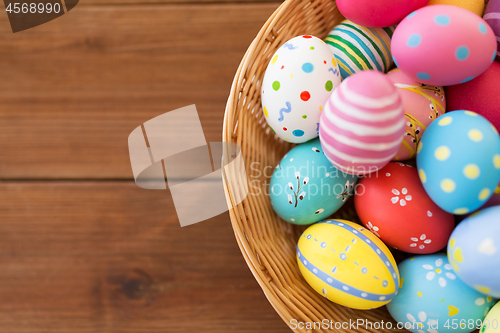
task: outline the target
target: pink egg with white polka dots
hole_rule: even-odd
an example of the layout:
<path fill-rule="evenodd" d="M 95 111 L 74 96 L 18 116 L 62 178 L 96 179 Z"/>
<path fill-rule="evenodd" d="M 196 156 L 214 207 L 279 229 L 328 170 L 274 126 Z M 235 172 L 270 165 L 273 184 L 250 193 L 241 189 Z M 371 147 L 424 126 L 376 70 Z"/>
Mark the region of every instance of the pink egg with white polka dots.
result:
<path fill-rule="evenodd" d="M 394 33 L 391 44 L 392 54 L 396 64 L 404 73 L 418 82 L 430 85 L 445 86 L 466 82 L 478 76 L 486 70 L 496 57 L 496 38 L 491 28 L 482 18 L 467 10 L 457 6 L 441 5 L 434 5 L 422 8 L 410 14 L 399 24 Z"/>

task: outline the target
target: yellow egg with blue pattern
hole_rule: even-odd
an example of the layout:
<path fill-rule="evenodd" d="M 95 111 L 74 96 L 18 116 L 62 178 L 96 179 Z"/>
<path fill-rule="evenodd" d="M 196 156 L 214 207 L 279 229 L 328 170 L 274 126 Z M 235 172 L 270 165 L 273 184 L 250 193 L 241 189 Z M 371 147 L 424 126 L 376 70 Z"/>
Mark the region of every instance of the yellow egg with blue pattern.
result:
<path fill-rule="evenodd" d="M 297 261 L 303 277 L 314 290 L 332 302 L 355 309 L 371 309 L 380 307 L 391 301 L 399 291 L 399 272 L 395 261 L 391 253 L 382 241 L 365 228 L 355 223 L 344 220 L 325 220 L 312 225 L 306 229 L 299 239 L 297 247 Z"/>

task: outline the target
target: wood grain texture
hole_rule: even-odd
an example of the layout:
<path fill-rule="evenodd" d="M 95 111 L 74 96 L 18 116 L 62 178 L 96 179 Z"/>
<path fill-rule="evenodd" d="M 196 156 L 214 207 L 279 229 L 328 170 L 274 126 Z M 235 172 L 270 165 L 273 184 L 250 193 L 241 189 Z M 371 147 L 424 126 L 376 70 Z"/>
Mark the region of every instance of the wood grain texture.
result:
<path fill-rule="evenodd" d="M 0 16 L 0 161 L 0 332 L 19 333 L 107 333 L 262 332 L 277 333 L 290 331 L 271 306 L 246 265 L 236 244 L 227 213 L 185 228 L 180 228 L 169 191 L 152 191 L 140 189 L 133 183 L 127 144 L 128 134 L 142 123 L 160 114 L 191 104 L 197 105 L 207 141 L 220 141 L 224 108 L 233 76 L 246 49 L 262 25 L 280 3 L 261 0 L 253 2 L 197 0 L 153 0 L 143 4 L 132 0 L 83 1 L 67 15 L 38 27 L 12 35 L 6 15 Z"/>
<path fill-rule="evenodd" d="M 17 333 L 40 332 L 80 333 L 87 332 L 205 332 L 210 333 L 239 332 L 290 332 L 288 328 L 271 307 L 247 267 L 236 244 L 227 213 L 184 229 L 178 225 L 169 191 L 149 191 L 138 188 L 132 181 L 114 182 L 44 182 L 1 182 L 0 188 L 0 331 Z"/>
<path fill-rule="evenodd" d="M 10 30 L 6 15 L 0 15 L 0 51 L 2 80 L 0 80 L 0 144 L 2 151 L 0 162 L 0 179 L 132 179 L 132 174 L 128 155 L 127 138 L 129 133 L 143 122 L 163 113 L 196 103 L 207 141 L 220 141 L 224 108 L 233 76 L 246 49 L 261 26 L 280 3 L 246 3 L 241 4 L 141 5 L 113 6 L 78 6 L 66 15 L 41 26 L 14 34 Z"/>

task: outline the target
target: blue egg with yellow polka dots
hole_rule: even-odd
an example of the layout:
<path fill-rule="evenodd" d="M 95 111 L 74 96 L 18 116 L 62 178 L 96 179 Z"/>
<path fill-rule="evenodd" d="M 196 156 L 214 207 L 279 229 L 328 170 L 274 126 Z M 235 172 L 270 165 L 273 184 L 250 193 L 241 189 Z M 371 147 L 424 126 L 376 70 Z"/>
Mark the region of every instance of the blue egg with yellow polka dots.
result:
<path fill-rule="evenodd" d="M 450 112 L 431 123 L 424 133 L 417 148 L 417 165 L 421 181 L 427 193 L 435 203 L 445 211 L 458 215 L 466 214 L 479 208 L 491 197 L 500 180 L 500 137 L 496 129 L 488 120 L 474 112 L 470 111 L 459 110 Z"/>
<path fill-rule="evenodd" d="M 350 196 L 354 194 L 357 177 L 342 172 L 332 165 L 323 152 L 319 139 L 314 139 L 295 147 L 286 154 L 275 169 L 271 178 L 270 187 L 270 195 L 271 203 L 276 213 L 284 220 L 293 224 L 304 225 L 315 223 L 326 218 L 338 210 Z"/>
<path fill-rule="evenodd" d="M 399 323 L 399 328 L 403 327 L 414 333 L 428 332 L 433 333 L 457 332 L 468 333 L 480 328 L 482 322 L 488 312 L 494 304 L 495 299 L 479 292 L 468 286 L 457 277 L 445 253 L 412 257 L 398 264 L 400 275 L 400 288 L 399 292 L 387 308 L 394 319 Z"/>

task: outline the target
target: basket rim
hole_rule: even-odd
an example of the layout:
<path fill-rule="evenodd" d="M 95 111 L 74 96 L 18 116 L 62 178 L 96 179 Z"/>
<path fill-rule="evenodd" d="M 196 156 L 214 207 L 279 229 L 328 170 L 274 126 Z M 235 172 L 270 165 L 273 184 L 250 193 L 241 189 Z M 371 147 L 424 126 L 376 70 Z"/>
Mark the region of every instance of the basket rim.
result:
<path fill-rule="evenodd" d="M 287 309 L 287 305 L 276 293 L 277 288 L 272 287 L 272 279 L 261 270 L 258 257 L 252 250 L 248 240 L 244 236 L 244 232 L 240 228 L 236 220 L 235 210 L 240 209 L 242 204 L 232 205 L 235 201 L 231 194 L 230 188 L 224 180 L 225 193 L 228 203 L 230 219 L 237 243 L 246 262 L 255 279 L 261 288 L 269 302 L 274 309 L 291 330 L 292 328 L 288 325 L 294 317 Z M 233 112 L 237 104 L 240 91 L 238 90 L 245 76 L 246 71 L 257 55 L 257 50 L 265 40 L 264 36 L 268 35 L 272 32 L 274 23 L 285 10 L 301 2 L 296 0 L 285 0 L 271 15 L 266 21 L 253 40 L 244 55 L 239 65 L 233 80 L 226 106 L 223 123 L 223 142 L 238 143 L 234 135 L 230 120 L 234 116 Z M 293 331 L 307 333 L 308 330 L 299 328 Z"/>
<path fill-rule="evenodd" d="M 331 318 L 337 322 L 354 318 L 363 318 L 369 321 L 378 321 L 382 313 L 350 309 L 327 300 L 312 289 L 301 289 L 289 284 L 301 274 L 287 269 L 282 262 L 276 262 L 274 257 L 282 250 L 266 242 L 262 242 L 253 236 L 254 231 L 260 232 L 259 226 L 254 230 L 255 225 L 271 217 L 268 211 L 269 207 L 265 207 L 263 215 L 256 216 L 255 205 L 259 206 L 262 202 L 262 198 L 254 199 L 237 190 L 249 178 L 241 179 L 241 174 L 231 162 L 227 154 L 223 154 L 224 161 L 223 175 L 224 189 L 229 210 L 230 220 L 237 243 L 248 267 L 273 308 L 292 331 L 300 333 L 309 333 L 313 331 L 304 325 L 292 327 L 293 320 L 300 322 L 316 322 Z M 260 89 L 258 80 L 254 82 L 257 74 L 262 74 L 262 61 L 271 59 L 269 52 L 275 49 L 291 37 L 282 40 L 283 36 L 293 35 L 290 31 L 296 31 L 296 35 L 307 34 L 326 36 L 332 27 L 323 20 L 332 20 L 332 24 L 341 22 L 344 18 L 335 6 L 335 0 L 284 0 L 266 21 L 247 49 L 240 63 L 233 79 L 225 110 L 222 135 L 223 142 L 232 143 L 237 145 L 251 156 L 255 156 L 256 150 L 249 146 L 247 140 L 253 140 L 252 136 L 248 136 L 243 127 L 249 125 L 252 130 L 263 124 L 264 114 L 260 110 L 261 119 L 257 118 L 260 107 L 254 100 Z M 375 329 L 361 328 L 357 330 L 347 329 L 346 332 L 395 332 L 391 329 Z M 283 153 L 293 147 L 284 145 L 275 136 L 277 147 Z M 266 233 L 271 229 L 279 230 L 274 223 L 264 223 Z M 322 20 L 314 21 L 314 15 L 321 15 Z M 316 330 L 316 325 L 314 331 L 323 332 L 330 331 L 323 328 Z M 295 245 L 286 243 L 288 251 Z M 305 287 L 307 283 L 301 279 L 300 284 Z M 291 224 L 282 221 L 285 228 Z M 265 140 L 271 137 L 265 132 Z M 279 272 L 282 267 L 287 271 Z M 291 235 L 298 230 L 293 229 Z M 265 256 L 271 252 L 270 258 Z M 256 134 L 257 140 L 262 139 Z M 391 316 L 387 313 L 385 319 Z"/>

